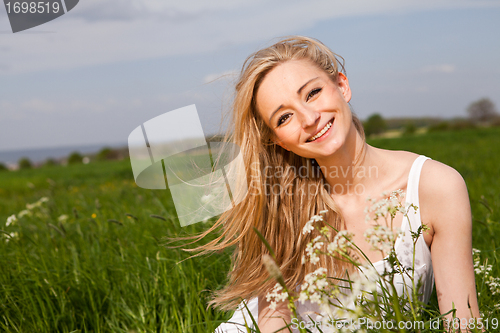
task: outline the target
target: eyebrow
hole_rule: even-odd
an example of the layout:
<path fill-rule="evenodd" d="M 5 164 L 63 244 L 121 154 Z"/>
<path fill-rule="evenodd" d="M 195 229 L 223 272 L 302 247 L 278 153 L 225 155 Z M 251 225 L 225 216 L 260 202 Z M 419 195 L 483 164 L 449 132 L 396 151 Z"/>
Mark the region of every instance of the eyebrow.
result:
<path fill-rule="evenodd" d="M 297 94 L 300 95 L 301 91 L 310 83 L 315 80 L 319 78 L 320 77 L 316 77 L 309 80 L 303 85 L 298 89 Z M 271 121 L 271 120 L 276 113 L 283 107 L 283 104 L 282 104 L 272 113 L 269 119 L 269 124 Z"/>

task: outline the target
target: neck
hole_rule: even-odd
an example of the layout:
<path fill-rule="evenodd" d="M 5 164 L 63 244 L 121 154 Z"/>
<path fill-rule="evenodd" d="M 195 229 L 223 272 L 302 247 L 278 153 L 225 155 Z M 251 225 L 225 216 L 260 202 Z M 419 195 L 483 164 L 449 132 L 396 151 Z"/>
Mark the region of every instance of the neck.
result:
<path fill-rule="evenodd" d="M 365 190 L 367 185 L 371 178 L 378 176 L 378 168 L 375 159 L 374 148 L 366 144 L 354 126 L 352 125 L 346 138 L 346 142 L 341 147 L 341 148 L 332 155 L 326 158 L 316 160 L 320 167 L 326 180 L 332 196 L 356 195 L 358 196 L 365 195 Z"/>

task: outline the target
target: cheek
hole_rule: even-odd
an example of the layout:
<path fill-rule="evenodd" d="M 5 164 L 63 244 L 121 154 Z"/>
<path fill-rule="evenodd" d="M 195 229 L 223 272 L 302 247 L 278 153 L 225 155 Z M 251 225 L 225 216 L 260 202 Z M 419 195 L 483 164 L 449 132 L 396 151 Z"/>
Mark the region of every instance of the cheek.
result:
<path fill-rule="evenodd" d="M 277 130 L 274 132 L 277 139 L 283 142 L 290 142 L 294 140 L 298 134 L 298 132 L 297 131 L 292 129 L 291 126 L 285 126 L 288 128 L 285 128 Z"/>
<path fill-rule="evenodd" d="M 281 141 L 285 141 L 287 140 L 289 136 L 285 130 L 277 130 L 275 131 L 274 132 L 274 136 L 277 140 Z"/>

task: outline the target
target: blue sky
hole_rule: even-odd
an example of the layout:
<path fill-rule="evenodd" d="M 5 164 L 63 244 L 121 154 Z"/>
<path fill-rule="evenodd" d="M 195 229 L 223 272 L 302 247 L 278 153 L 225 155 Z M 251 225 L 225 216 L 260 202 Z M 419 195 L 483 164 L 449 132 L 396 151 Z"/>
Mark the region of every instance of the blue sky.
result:
<path fill-rule="evenodd" d="M 191 104 L 196 104 L 206 134 L 213 133 L 219 128 L 222 112 L 228 112 L 232 90 L 232 83 L 246 56 L 280 36 L 298 34 L 317 38 L 344 57 L 353 95 L 351 103 L 355 112 L 363 119 L 376 111 L 387 117 L 404 116 L 464 116 L 467 105 L 482 97 L 488 97 L 500 108 L 500 43 L 497 38 L 500 27 L 500 1 L 445 0 L 423 1 L 370 0 L 332 1 L 246 1 L 228 0 L 171 2 L 158 0 L 82 0 L 72 11 L 55 20 L 24 32 L 12 34 L 5 11 L 0 8 L 0 150 L 96 144 L 125 144 L 129 133 L 140 124 L 158 115 Z M 224 78 L 210 82 L 223 74 L 227 74 Z"/>

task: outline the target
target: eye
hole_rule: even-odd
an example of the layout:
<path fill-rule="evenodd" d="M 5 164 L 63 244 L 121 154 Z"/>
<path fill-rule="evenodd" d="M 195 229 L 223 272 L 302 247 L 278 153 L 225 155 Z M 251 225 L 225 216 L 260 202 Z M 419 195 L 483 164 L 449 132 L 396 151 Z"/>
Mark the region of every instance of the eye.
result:
<path fill-rule="evenodd" d="M 284 123 L 291 115 L 290 113 L 286 113 L 279 117 L 278 122 L 277 120 L 277 125 L 278 127 Z"/>
<path fill-rule="evenodd" d="M 317 88 L 315 89 L 314 89 L 310 92 L 309 93 L 307 96 L 306 101 L 308 101 L 313 97 L 318 94 L 321 90 L 321 88 Z"/>

